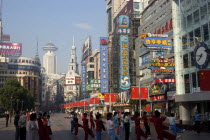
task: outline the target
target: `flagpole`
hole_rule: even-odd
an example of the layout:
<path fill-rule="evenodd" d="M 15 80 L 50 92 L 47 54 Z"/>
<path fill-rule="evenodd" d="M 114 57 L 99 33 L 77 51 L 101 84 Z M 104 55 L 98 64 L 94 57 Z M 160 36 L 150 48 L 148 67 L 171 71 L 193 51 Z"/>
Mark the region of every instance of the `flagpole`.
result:
<path fill-rule="evenodd" d="M 140 76 L 139 78 L 139 103 L 140 115 L 141 118 L 141 92 L 140 87 L 141 89 L 140 84 Z"/>

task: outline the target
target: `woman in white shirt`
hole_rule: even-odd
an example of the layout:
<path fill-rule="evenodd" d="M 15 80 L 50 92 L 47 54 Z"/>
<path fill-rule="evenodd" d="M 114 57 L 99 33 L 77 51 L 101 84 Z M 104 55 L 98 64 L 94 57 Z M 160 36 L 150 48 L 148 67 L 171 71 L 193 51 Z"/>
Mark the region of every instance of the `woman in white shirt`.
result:
<path fill-rule="evenodd" d="M 114 126 L 112 118 L 112 113 L 108 113 L 107 116 L 107 129 L 110 139 L 111 140 L 115 140 L 115 135 Z"/>
<path fill-rule="evenodd" d="M 38 140 L 38 128 L 36 122 L 35 124 L 36 118 L 36 114 L 34 113 L 30 115 L 30 120 L 28 125 L 28 129 L 29 133 L 28 132 L 29 135 L 28 136 L 29 140 Z"/>

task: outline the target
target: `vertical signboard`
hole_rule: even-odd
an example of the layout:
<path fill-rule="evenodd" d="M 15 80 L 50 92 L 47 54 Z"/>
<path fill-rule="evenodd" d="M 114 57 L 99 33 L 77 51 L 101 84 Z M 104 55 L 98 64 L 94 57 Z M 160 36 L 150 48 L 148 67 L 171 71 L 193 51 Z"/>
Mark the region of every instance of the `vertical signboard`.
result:
<path fill-rule="evenodd" d="M 86 63 L 84 62 L 82 62 L 82 94 L 85 95 L 86 93 Z"/>
<path fill-rule="evenodd" d="M 82 54 L 83 52 L 82 57 L 82 61 L 84 61 L 90 54 L 91 56 L 92 50 L 91 43 L 91 39 L 92 38 L 88 37 L 83 45 L 82 50 Z"/>
<path fill-rule="evenodd" d="M 123 33 L 118 32 L 120 35 L 120 87 L 122 90 L 126 90 L 130 89 L 130 83 L 129 66 L 129 41 L 128 34 L 130 34 L 130 32 L 126 32 L 129 26 L 129 17 L 125 15 L 121 15 L 120 17 L 119 15 L 119 26 L 118 30 L 120 30 L 122 27 Z"/>
<path fill-rule="evenodd" d="M 101 82 L 100 85 L 100 92 L 103 93 L 107 93 L 109 92 L 108 83 L 109 85 L 108 78 L 108 38 L 106 37 L 100 37 L 100 70 L 101 68 L 100 75 Z"/>

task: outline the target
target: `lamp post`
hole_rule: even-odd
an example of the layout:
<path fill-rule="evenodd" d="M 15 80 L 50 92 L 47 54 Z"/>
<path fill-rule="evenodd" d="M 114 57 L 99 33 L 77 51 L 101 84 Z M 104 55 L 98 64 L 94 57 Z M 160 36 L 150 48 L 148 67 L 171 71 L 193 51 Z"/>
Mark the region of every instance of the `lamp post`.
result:
<path fill-rule="evenodd" d="M 142 116 L 141 109 L 142 111 L 141 107 L 142 109 L 141 102 L 141 92 L 140 87 L 141 89 L 140 83 L 140 79 L 142 76 L 143 78 L 145 74 L 144 73 L 141 75 L 137 76 L 139 79 L 139 86 L 138 90 L 139 96 L 139 107 L 140 113 L 140 117 Z"/>
<path fill-rule="evenodd" d="M 12 99 L 13 97 L 11 95 L 11 105 L 10 118 L 10 123 L 11 123 L 12 111 Z"/>

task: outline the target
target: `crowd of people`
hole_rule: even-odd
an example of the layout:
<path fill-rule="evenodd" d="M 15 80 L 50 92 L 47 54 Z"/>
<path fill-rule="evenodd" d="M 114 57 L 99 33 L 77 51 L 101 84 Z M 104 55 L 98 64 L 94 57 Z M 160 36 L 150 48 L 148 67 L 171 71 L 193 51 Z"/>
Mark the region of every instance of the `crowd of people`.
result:
<path fill-rule="evenodd" d="M 52 135 L 50 116 L 50 115 L 45 112 L 43 113 L 39 112 L 35 112 L 27 113 L 23 111 L 23 112 L 16 111 L 16 114 L 14 120 L 14 124 L 16 129 L 15 136 L 15 140 L 26 140 L 27 137 L 27 140 L 51 140 L 50 135 Z M 28 134 L 27 131 L 25 130 L 28 130 Z M 27 133 L 27 135 L 25 134 Z"/>
<path fill-rule="evenodd" d="M 121 113 L 117 112 L 111 113 L 107 113 L 106 117 L 107 121 L 103 121 L 102 116 L 102 114 L 98 113 L 97 112 L 94 116 L 92 110 L 89 114 L 85 113 L 79 113 L 71 112 L 69 116 L 64 118 L 69 118 L 71 123 L 71 133 L 75 135 L 76 137 L 78 134 L 78 129 L 79 127 L 83 128 L 84 132 L 84 140 L 88 140 L 88 136 L 89 134 L 92 138 L 96 138 L 96 140 L 101 140 L 102 131 L 107 131 L 107 132 L 109 136 L 110 140 L 121 140 L 122 138 L 120 135 L 120 131 L 124 131 L 124 138 L 125 140 L 129 140 L 130 134 L 133 130 L 132 129 L 133 124 L 135 124 L 135 128 L 134 126 L 136 136 L 136 140 L 141 140 L 141 136 L 142 137 L 146 139 L 151 139 L 151 134 L 149 122 L 155 123 L 154 124 L 154 126 L 157 134 L 157 138 L 156 139 L 162 140 L 165 138 L 169 140 L 174 140 L 180 136 L 181 135 L 177 135 L 177 133 L 184 133 L 185 130 L 180 129 L 177 127 L 175 122 L 176 118 L 174 114 L 172 112 L 171 116 L 161 116 L 161 114 L 159 111 L 155 111 L 154 115 L 150 117 L 147 116 L 147 112 L 144 112 L 142 117 L 140 117 L 140 113 L 136 112 L 133 116 L 128 112 L 123 112 Z M 165 126 L 163 123 L 167 118 L 169 122 L 169 126 Z M 78 119 L 79 116 L 82 120 L 82 124 L 79 124 Z M 142 129 L 141 124 L 144 125 L 146 131 L 144 132 Z M 171 129 L 172 133 L 171 134 L 168 130 Z M 95 128 L 96 135 L 93 133 Z M 90 128 L 89 125 L 89 121 L 90 123 Z"/>

